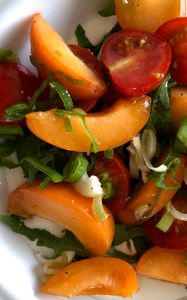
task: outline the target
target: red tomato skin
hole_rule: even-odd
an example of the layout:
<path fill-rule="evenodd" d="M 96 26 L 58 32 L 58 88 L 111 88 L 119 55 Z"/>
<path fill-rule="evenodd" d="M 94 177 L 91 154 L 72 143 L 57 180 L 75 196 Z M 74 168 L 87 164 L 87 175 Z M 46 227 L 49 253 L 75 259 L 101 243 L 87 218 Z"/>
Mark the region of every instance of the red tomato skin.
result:
<path fill-rule="evenodd" d="M 116 154 L 114 154 L 112 158 L 106 158 L 103 153 L 99 153 L 97 156 L 96 162 L 94 170 L 91 171 L 92 174 L 98 175 L 106 171 L 109 175 L 110 180 L 111 178 L 113 189 L 113 194 L 111 198 L 109 199 L 104 200 L 105 205 L 110 209 L 114 216 L 116 215 L 123 209 L 125 202 L 126 197 L 130 194 L 131 190 L 131 181 L 130 177 L 129 172 L 122 159 Z"/>
<path fill-rule="evenodd" d="M 112 35 L 107 39 L 102 48 L 101 54 L 102 62 L 107 70 L 113 86 L 121 93 L 128 96 L 141 96 L 153 90 L 160 85 L 168 71 L 171 60 L 171 50 L 169 44 L 157 34 L 145 31 L 140 31 L 132 29 L 127 30 L 123 30 Z M 125 59 L 124 67 L 115 69 L 115 64 Z"/>
<path fill-rule="evenodd" d="M 170 20 L 161 25 L 156 32 L 166 40 L 170 44 L 172 52 L 172 74 L 174 79 L 180 84 L 187 84 L 187 35 L 186 31 L 187 25 L 187 17 L 179 17 Z"/>
<path fill-rule="evenodd" d="M 12 124 L 17 122 L 13 121 L 6 121 L 4 115 L 4 110 L 8 107 L 16 103 L 21 102 L 27 102 L 32 96 L 38 85 L 37 79 L 32 72 L 22 65 L 14 62 L 4 62 L 0 64 L 0 124 Z"/>
<path fill-rule="evenodd" d="M 170 228 L 167 233 L 165 233 L 156 228 L 155 226 L 160 219 L 162 215 L 163 211 L 162 213 L 156 215 L 156 216 L 142 224 L 143 230 L 144 228 L 145 233 L 150 239 L 153 243 L 160 247 L 174 249 L 187 249 L 187 221 L 181 221 L 176 219 Z M 183 186 L 175 195 L 173 199 L 172 198 L 172 202 L 176 209 L 184 213 L 187 213 L 187 187 Z"/>

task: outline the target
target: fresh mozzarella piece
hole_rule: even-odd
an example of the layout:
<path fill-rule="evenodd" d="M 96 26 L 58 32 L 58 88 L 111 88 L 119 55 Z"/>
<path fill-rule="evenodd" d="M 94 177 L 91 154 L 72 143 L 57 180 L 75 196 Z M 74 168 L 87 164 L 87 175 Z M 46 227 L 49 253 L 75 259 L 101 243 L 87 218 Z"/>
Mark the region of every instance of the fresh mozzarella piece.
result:
<path fill-rule="evenodd" d="M 89 177 L 87 173 L 85 173 L 79 181 L 73 184 L 74 188 L 82 195 L 87 197 L 91 197 L 93 198 L 104 194 L 101 184 L 101 183 L 98 177 L 94 175 L 93 175 Z"/>

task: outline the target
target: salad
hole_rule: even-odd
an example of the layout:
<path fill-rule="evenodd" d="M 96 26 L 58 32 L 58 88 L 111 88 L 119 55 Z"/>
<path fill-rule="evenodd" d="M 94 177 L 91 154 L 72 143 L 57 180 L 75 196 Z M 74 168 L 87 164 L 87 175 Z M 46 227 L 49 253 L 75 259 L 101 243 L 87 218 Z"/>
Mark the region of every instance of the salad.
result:
<path fill-rule="evenodd" d="M 81 294 L 105 294 L 130 296 L 137 292 L 139 288 L 136 273 L 164 280 L 187 284 L 186 252 L 187 244 L 186 221 L 186 117 L 185 30 L 186 18 L 178 18 L 180 6 L 176 4 L 170 16 L 165 16 L 154 24 L 144 24 L 137 19 L 137 27 L 125 19 L 127 9 L 132 13 L 132 7 L 122 1 L 116 1 L 99 12 L 106 17 L 116 11 L 118 22 L 98 45 L 93 45 L 89 40 L 83 27 L 78 25 L 76 31 L 78 45 L 68 45 L 50 26 L 40 13 L 33 17 L 31 28 L 31 61 L 38 71 L 38 79 L 19 62 L 19 58 L 10 49 L 1 49 L 2 99 L 7 99 L 3 103 L 1 114 L 1 166 L 12 168 L 22 167 L 25 179 L 18 188 L 9 195 L 7 214 L 0 217 L 1 222 L 5 223 L 15 232 L 25 236 L 30 240 L 43 269 L 41 291 L 56 295 L 69 296 Z M 129 253 L 119 250 L 117 245 L 124 243 Z M 16 151 L 17 161 L 12 160 L 9 156 Z M 106 284 L 105 278 L 111 279 Z M 100 53 L 100 59 L 95 58 Z"/>

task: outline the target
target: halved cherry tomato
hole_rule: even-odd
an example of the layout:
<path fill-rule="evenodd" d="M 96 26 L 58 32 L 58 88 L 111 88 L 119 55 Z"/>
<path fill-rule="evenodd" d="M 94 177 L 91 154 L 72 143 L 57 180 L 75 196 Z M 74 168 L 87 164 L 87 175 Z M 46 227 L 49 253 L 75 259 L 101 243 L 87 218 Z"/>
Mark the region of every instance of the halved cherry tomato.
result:
<path fill-rule="evenodd" d="M 185 221 L 175 220 L 171 227 L 168 231 L 169 232 L 165 233 L 156 228 L 155 226 L 160 219 L 162 215 L 163 214 L 159 214 L 142 224 L 142 226 L 146 234 L 150 239 L 152 242 L 158 246 L 165 248 L 178 249 L 187 249 L 187 221 Z M 172 202 L 176 209 L 184 213 L 187 213 L 187 187 L 185 186 L 177 192 L 172 201 Z"/>
<path fill-rule="evenodd" d="M 186 69 L 187 71 L 187 34 L 186 30 L 187 26 L 187 17 L 180 17 L 168 21 L 163 24 L 158 28 L 157 33 L 168 41 L 171 47 L 172 52 L 173 70 L 173 77 L 181 84 L 186 84 L 187 82 Z"/>
<path fill-rule="evenodd" d="M 101 54 L 102 60 L 111 78 L 113 86 L 122 93 L 129 96 L 140 96 L 149 92 L 159 86 L 166 74 L 170 65 L 171 57 L 171 52 L 169 44 L 163 40 L 160 36 L 154 33 L 129 29 L 130 30 L 125 30 L 115 33 L 108 38 L 104 44 Z"/>
<path fill-rule="evenodd" d="M 98 153 L 94 168 L 91 172 L 98 176 L 99 175 L 105 172 L 107 172 L 111 181 L 113 190 L 111 198 L 105 200 L 104 202 L 107 207 L 112 211 L 113 215 L 115 215 L 120 212 L 123 207 L 124 206 L 126 197 L 130 194 L 131 189 L 131 185 L 130 176 L 128 170 L 123 161 L 117 154 L 114 154 L 112 158 L 106 158 L 103 153 Z"/>
<path fill-rule="evenodd" d="M 38 86 L 37 79 L 32 72 L 22 65 L 14 62 L 4 62 L 0 64 L 0 124 L 8 124 L 13 122 L 5 120 L 4 114 L 4 110 L 9 106 L 18 102 L 27 102 L 31 97 Z"/>

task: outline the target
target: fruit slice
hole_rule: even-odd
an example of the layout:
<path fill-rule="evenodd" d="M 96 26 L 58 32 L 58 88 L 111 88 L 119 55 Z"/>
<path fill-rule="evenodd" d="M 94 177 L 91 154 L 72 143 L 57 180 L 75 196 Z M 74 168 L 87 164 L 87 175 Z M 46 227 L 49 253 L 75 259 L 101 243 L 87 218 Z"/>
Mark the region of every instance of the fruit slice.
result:
<path fill-rule="evenodd" d="M 38 189 L 39 182 L 37 180 L 32 186 L 28 186 L 28 182 L 21 185 L 9 195 L 8 206 L 8 210 L 10 213 L 26 217 L 30 217 L 34 215 L 48 219 L 63 226 L 72 232 L 90 253 L 97 256 L 105 255 L 111 245 L 114 234 L 114 223 L 112 215 L 106 207 L 105 209 L 108 214 L 108 218 L 101 222 L 96 219 L 92 209 L 92 199 L 81 195 L 74 189 L 72 185 L 65 183 L 55 184 L 51 183 L 43 190 Z"/>
<path fill-rule="evenodd" d="M 135 271 L 132 266 L 128 263 L 122 260 L 116 258 L 106 257 L 95 257 L 75 262 L 66 267 L 62 269 L 56 274 L 47 280 L 41 288 L 41 292 L 62 296 L 68 296 L 98 294 L 110 295 L 127 296 L 132 296 L 138 289 L 138 284 Z"/>
<path fill-rule="evenodd" d="M 74 99 L 94 99 L 100 97 L 106 90 L 106 86 L 103 80 L 90 68 L 80 59 L 75 55 L 73 53 L 60 35 L 56 32 L 53 29 L 44 19 L 41 14 L 38 13 L 34 15 L 31 28 L 31 51 L 36 61 L 40 64 L 45 68 L 47 72 L 56 71 L 62 72 L 59 74 L 54 75 L 58 80 L 62 82 L 69 92 Z"/>
<path fill-rule="evenodd" d="M 97 150 L 101 151 L 109 149 L 112 149 L 130 141 L 144 126 L 148 120 L 150 112 L 150 107 L 151 99 L 147 96 L 143 96 L 141 97 L 135 97 L 117 100 L 111 107 L 103 111 L 97 113 L 87 114 L 85 117 L 85 122 L 98 146 Z M 72 126 L 72 130 L 68 132 L 65 126 L 63 118 L 57 117 L 55 109 L 43 112 L 35 112 L 27 114 L 26 119 L 27 125 L 31 132 L 39 138 L 47 142 L 60 148 L 73 151 L 86 152 L 90 152 L 91 143 L 92 141 L 80 117 L 70 115 L 66 115 L 69 119 Z"/>
<path fill-rule="evenodd" d="M 170 281 L 187 285 L 187 266 L 184 262 L 185 256 L 185 250 L 166 249 L 155 246 L 147 251 L 140 259 L 136 267 L 136 271 L 140 274 L 146 276 L 162 280 Z"/>

